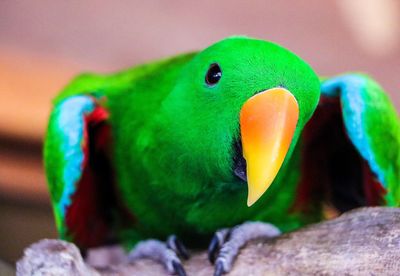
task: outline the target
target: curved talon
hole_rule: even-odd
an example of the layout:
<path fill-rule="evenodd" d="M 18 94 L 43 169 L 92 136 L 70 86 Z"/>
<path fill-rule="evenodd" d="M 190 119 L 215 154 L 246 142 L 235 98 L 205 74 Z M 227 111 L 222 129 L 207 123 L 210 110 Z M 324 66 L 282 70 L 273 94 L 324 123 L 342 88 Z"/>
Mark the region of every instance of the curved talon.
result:
<path fill-rule="evenodd" d="M 181 263 L 177 261 L 173 260 L 172 263 L 173 268 L 176 275 L 181 276 L 186 276 L 186 273 Z"/>
<path fill-rule="evenodd" d="M 220 276 L 225 272 L 224 269 L 222 262 L 217 262 L 215 266 L 214 276 Z"/>
<path fill-rule="evenodd" d="M 209 245 L 208 250 L 208 259 L 212 265 L 213 264 L 214 264 L 216 258 L 217 252 L 218 252 L 220 247 L 218 239 L 216 235 L 214 235 Z"/>
<path fill-rule="evenodd" d="M 178 252 L 178 253 L 183 259 L 188 260 L 190 257 L 189 253 L 187 249 L 182 242 L 178 239 L 176 240 L 176 244 Z"/>
<path fill-rule="evenodd" d="M 214 264 L 218 254 L 221 247 L 229 238 L 230 234 L 230 230 L 228 229 L 221 229 L 215 233 L 209 245 L 208 250 L 208 259 L 212 265 L 213 264 Z"/>
<path fill-rule="evenodd" d="M 151 239 L 139 242 L 132 251 L 128 254 L 128 260 L 131 262 L 144 258 L 153 260 L 163 265 L 170 274 L 176 274 L 179 276 L 186 276 L 186 273 L 178 256 L 178 254 L 188 257 L 188 254 L 185 247 L 179 241 L 175 236 L 171 236 L 166 243 L 156 240 Z"/>
<path fill-rule="evenodd" d="M 271 224 L 262 222 L 246 222 L 229 230 L 224 229 L 216 232 L 210 244 L 208 255 L 210 261 L 215 263 L 215 269 L 214 276 L 219 276 L 230 271 L 241 248 L 249 241 L 260 238 L 272 238 L 281 234 L 278 228 Z"/>
<path fill-rule="evenodd" d="M 169 236 L 166 243 L 168 248 L 172 250 L 185 260 L 188 260 L 190 257 L 188 251 L 184 245 L 175 235 L 170 235 L 172 236 Z"/>

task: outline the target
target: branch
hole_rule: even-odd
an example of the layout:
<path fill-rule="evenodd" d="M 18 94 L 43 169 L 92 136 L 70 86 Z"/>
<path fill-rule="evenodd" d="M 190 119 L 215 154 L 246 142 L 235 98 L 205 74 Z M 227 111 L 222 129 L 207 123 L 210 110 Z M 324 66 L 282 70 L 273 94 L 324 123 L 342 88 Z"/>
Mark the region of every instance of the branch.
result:
<path fill-rule="evenodd" d="M 376 275 L 400 275 L 400 209 L 395 208 L 376 207 L 356 209 L 332 220 L 309 226 L 294 232 L 285 234 L 272 240 L 254 242 L 242 249 L 230 275 L 284 275 L 290 274 L 325 275 L 357 275 L 361 274 Z M 165 271 L 162 266 L 149 260 L 142 260 L 132 264 L 126 263 L 125 254 L 120 247 L 107 247 L 89 252 L 86 264 L 83 260 L 79 251 L 73 244 L 58 240 L 42 240 L 26 249 L 23 257 L 17 264 L 17 275 L 31 275 L 35 273 L 65 275 L 165 275 Z M 205 252 L 194 253 L 190 260 L 184 263 L 188 275 L 212 275 L 213 267 L 208 263 Z"/>

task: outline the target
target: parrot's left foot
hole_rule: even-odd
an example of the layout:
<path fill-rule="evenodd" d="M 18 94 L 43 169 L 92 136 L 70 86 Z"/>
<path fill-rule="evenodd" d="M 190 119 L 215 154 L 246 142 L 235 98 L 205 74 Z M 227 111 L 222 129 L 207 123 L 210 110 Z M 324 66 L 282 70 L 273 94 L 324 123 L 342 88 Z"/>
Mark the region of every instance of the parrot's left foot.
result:
<path fill-rule="evenodd" d="M 151 239 L 139 242 L 135 247 L 129 254 L 129 261 L 133 261 L 144 258 L 153 260 L 164 265 L 167 271 L 171 274 L 175 274 L 181 276 L 186 276 L 186 273 L 183 267 L 181 262 L 180 257 L 186 260 L 190 257 L 187 250 L 180 240 L 174 235 L 173 235 L 168 238 L 166 243 L 162 242 L 158 240 Z"/>
<path fill-rule="evenodd" d="M 215 269 L 214 276 L 219 276 L 230 271 L 235 260 L 239 252 L 240 248 L 244 246 L 249 241 L 261 238 L 272 238 L 280 235 L 281 233 L 279 229 L 272 224 L 260 222 L 246 222 L 231 229 L 222 229 L 216 232 L 210 243 L 208 250 L 208 257 L 211 263 L 215 264 Z"/>

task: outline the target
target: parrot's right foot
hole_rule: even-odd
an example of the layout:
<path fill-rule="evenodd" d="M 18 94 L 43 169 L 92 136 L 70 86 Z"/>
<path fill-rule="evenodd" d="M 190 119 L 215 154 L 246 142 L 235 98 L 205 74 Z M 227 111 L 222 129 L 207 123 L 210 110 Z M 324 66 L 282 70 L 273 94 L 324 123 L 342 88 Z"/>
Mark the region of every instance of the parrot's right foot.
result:
<path fill-rule="evenodd" d="M 186 273 L 183 267 L 181 262 L 180 257 L 186 260 L 190 257 L 187 250 L 180 240 L 174 235 L 171 236 L 167 238 L 167 242 L 162 242 L 158 240 L 151 239 L 139 242 L 130 252 L 128 257 L 129 261 L 133 261 L 144 258 L 153 260 L 157 262 L 162 264 L 170 274 L 175 274 L 181 276 L 186 276 Z"/>
<path fill-rule="evenodd" d="M 272 224 L 261 222 L 246 222 L 231 229 L 222 229 L 216 232 L 210 243 L 208 250 L 208 257 L 211 263 L 215 265 L 214 276 L 219 276 L 230 271 L 240 249 L 249 241 L 261 238 L 272 238 L 280 235 L 281 231 Z"/>

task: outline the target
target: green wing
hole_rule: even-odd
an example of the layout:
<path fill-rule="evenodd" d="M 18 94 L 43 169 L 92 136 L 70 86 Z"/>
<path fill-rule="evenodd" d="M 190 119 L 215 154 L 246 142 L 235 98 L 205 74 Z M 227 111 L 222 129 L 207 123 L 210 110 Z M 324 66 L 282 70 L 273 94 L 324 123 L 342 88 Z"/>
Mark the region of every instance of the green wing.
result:
<path fill-rule="evenodd" d="M 111 126 L 108 119 L 109 115 L 108 102 L 111 95 L 127 93 L 135 93 L 135 83 L 139 81 L 151 81 L 151 76 L 168 64 L 173 66 L 178 60 L 181 64 L 191 58 L 194 54 L 189 54 L 140 66 L 117 73 L 108 75 L 83 74 L 79 76 L 64 89 L 54 101 L 54 105 L 50 118 L 44 148 L 44 163 L 57 226 L 61 238 L 71 240 L 84 248 L 99 245 L 114 237 L 110 237 L 111 232 L 116 233 L 119 222 L 133 221 L 132 215 L 126 209 L 123 203 L 118 202 L 115 185 L 112 155 Z M 123 96 L 115 98 L 123 99 Z"/>

